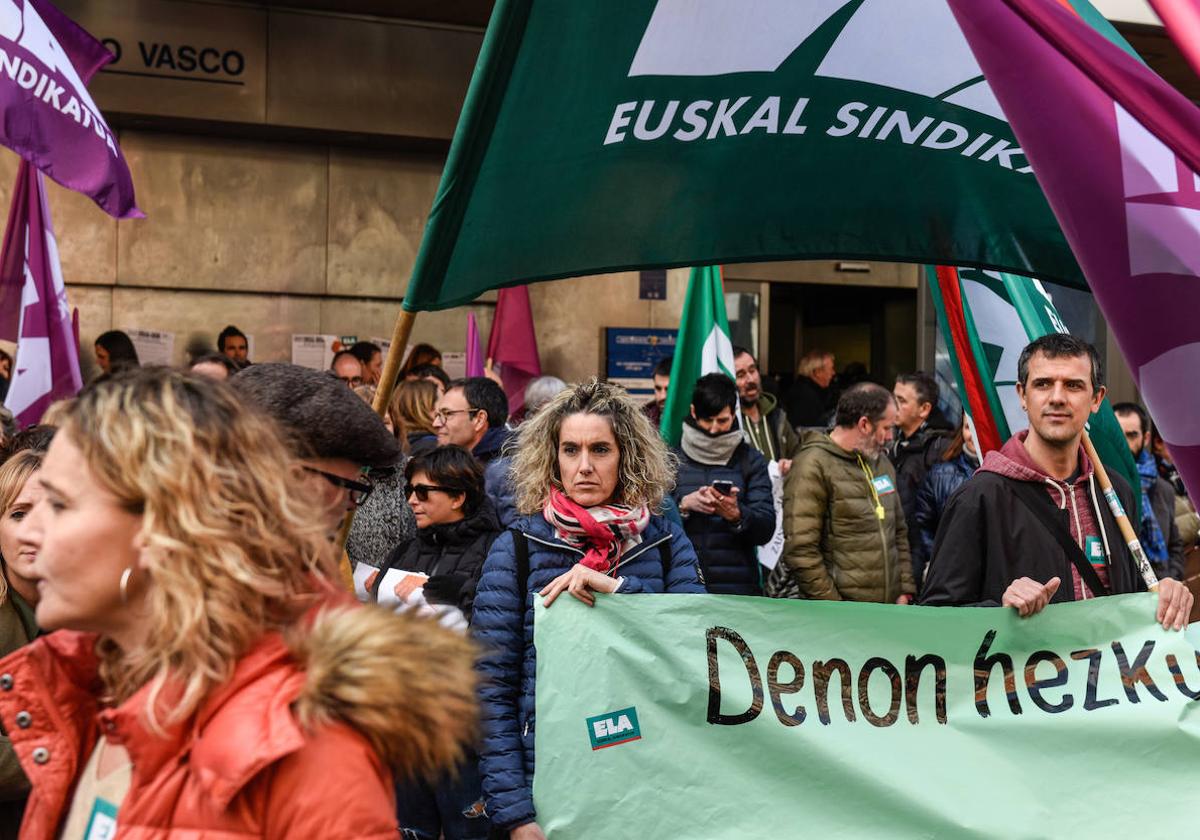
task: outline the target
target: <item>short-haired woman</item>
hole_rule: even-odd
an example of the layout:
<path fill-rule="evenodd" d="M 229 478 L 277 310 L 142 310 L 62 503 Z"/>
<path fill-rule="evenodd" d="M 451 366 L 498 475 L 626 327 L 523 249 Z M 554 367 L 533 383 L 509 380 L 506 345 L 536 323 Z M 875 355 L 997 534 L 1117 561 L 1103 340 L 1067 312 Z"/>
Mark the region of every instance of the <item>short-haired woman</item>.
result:
<path fill-rule="evenodd" d="M 42 490 L 35 478 L 45 453 L 28 449 L 17 452 L 0 467 L 0 564 L 0 656 L 5 656 L 32 641 L 38 633 L 34 611 L 39 598 L 33 567 L 37 550 L 18 534 L 20 524 L 34 504 L 42 498 Z M 17 838 L 30 785 L 8 737 L 0 734 L 0 838 Z"/>
<path fill-rule="evenodd" d="M 337 556 L 306 500 L 296 494 L 300 472 L 274 423 L 245 404 L 228 386 L 161 367 L 120 375 L 84 391 L 72 404 L 37 476 L 44 494 L 17 532 L 37 551 L 38 625 L 53 632 L 0 661 L 0 723 L 12 739 L 33 787 L 22 829 L 25 837 L 141 836 L 148 837 L 395 838 L 396 828 L 390 766 L 426 773 L 458 761 L 474 705 L 469 645 L 461 636 L 390 612 L 360 607 L 337 593 Z"/>
<path fill-rule="evenodd" d="M 594 380 L 562 391 L 521 427 L 512 469 L 519 520 L 492 545 L 475 598 L 473 626 L 486 651 L 481 662 L 484 735 L 481 768 L 487 810 L 494 825 L 520 840 L 544 837 L 536 821 L 531 788 L 534 769 L 534 700 L 533 595 L 541 594 L 547 607 L 565 593 L 591 606 L 599 593 L 702 592 L 695 552 L 681 528 L 656 513 L 674 481 L 674 461 L 661 438 L 626 392 L 616 386 Z M 516 540 L 523 542 L 528 562 L 527 579 L 519 580 Z"/>
<path fill-rule="evenodd" d="M 416 537 L 395 549 L 369 587 L 375 600 L 433 616 L 444 626 L 465 629 L 470 622 L 477 584 L 490 547 L 500 532 L 499 522 L 485 493 L 482 466 L 467 450 L 457 446 L 445 446 L 411 459 L 405 467 L 408 498 L 417 522 Z M 473 753 L 456 769 L 437 780 L 402 783 L 397 790 L 399 822 L 417 836 L 455 840 L 481 840 L 489 836 L 490 824 L 482 804 L 477 758 Z"/>

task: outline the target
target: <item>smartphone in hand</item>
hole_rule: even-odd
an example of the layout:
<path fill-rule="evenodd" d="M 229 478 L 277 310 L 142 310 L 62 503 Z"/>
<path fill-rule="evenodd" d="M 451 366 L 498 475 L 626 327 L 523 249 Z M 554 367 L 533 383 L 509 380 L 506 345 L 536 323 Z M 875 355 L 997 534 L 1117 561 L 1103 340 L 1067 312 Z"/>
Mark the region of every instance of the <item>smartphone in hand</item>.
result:
<path fill-rule="evenodd" d="M 731 495 L 733 490 L 733 481 L 721 481 L 720 480 L 712 482 L 713 489 L 718 493 L 725 496 Z"/>

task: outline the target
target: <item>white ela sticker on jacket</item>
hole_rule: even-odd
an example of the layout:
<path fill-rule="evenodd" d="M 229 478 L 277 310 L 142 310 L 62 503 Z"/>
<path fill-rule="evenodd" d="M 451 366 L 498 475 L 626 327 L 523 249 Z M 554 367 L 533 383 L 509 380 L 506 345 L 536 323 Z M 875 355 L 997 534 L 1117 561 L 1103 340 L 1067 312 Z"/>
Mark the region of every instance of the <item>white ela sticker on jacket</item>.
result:
<path fill-rule="evenodd" d="M 1084 553 L 1090 563 L 1094 566 L 1106 566 L 1106 559 L 1103 542 L 1098 536 L 1087 536 L 1085 540 Z"/>
<path fill-rule="evenodd" d="M 895 487 L 889 475 L 875 477 L 872 482 L 876 492 L 880 497 L 895 492 Z"/>
<path fill-rule="evenodd" d="M 112 840 L 116 833 L 118 808 L 113 804 L 101 797 L 97 797 L 84 834 L 84 840 Z"/>

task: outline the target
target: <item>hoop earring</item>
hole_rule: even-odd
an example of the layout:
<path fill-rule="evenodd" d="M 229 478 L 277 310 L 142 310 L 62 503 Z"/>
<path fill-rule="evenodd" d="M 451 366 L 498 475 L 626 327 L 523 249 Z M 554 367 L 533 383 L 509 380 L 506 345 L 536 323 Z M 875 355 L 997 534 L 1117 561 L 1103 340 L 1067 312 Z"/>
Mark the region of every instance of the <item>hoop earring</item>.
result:
<path fill-rule="evenodd" d="M 120 578 L 119 586 L 120 598 L 122 605 L 128 605 L 128 585 L 134 568 L 130 566 L 123 571 Z"/>

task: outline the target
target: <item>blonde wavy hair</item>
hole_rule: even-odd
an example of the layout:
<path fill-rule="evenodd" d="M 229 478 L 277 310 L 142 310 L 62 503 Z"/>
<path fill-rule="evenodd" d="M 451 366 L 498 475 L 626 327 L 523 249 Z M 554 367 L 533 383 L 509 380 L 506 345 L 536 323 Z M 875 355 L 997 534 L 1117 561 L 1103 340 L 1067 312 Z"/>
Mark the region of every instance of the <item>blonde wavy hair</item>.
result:
<path fill-rule="evenodd" d="M 608 419 L 620 452 L 619 474 L 613 501 L 628 506 L 647 505 L 654 513 L 660 510 L 664 495 L 674 487 L 677 461 L 653 426 L 623 388 L 593 379 L 587 382 L 569 387 L 554 397 L 532 418 L 521 424 L 516 452 L 511 467 L 517 510 L 524 515 L 541 512 L 553 487 L 562 490 L 558 459 L 559 437 L 563 419 L 574 414 L 592 414 Z"/>
<path fill-rule="evenodd" d="M 336 555 L 311 507 L 296 491 L 300 471 L 274 422 L 240 400 L 227 385 L 165 368 L 142 368 L 85 390 L 70 407 L 60 432 L 79 448 L 91 473 L 127 510 L 142 515 L 141 537 L 146 545 L 145 643 L 137 649 L 121 651 L 107 638 L 97 643 L 101 674 L 111 702 L 123 702 L 143 685 L 152 684 L 146 715 L 153 730 L 189 717 L 213 688 L 229 679 L 240 657 L 267 631 L 289 629 L 337 578 Z M 170 683 L 169 701 L 161 692 Z"/>
<path fill-rule="evenodd" d="M 13 455 L 0 466 L 0 519 L 7 517 L 30 478 L 41 468 L 44 453 L 33 450 L 21 450 Z M 6 600 L 9 587 L 6 574 L 0 574 L 0 604 Z"/>

